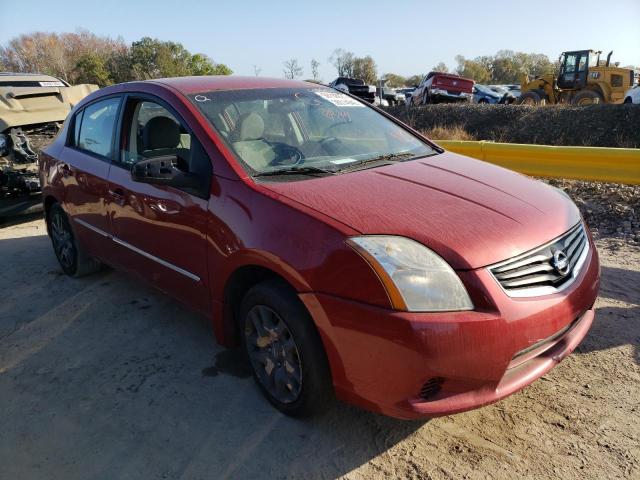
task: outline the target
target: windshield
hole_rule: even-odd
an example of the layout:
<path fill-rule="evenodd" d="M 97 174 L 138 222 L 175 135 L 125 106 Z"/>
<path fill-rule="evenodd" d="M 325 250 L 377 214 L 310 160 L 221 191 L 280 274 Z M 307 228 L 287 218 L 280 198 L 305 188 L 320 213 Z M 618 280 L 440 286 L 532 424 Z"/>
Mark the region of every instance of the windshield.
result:
<path fill-rule="evenodd" d="M 205 92 L 188 96 L 202 112 L 248 171 L 251 175 L 267 174 L 271 175 L 295 168 L 300 172 L 304 170 L 328 174 L 350 171 L 366 163 L 375 167 L 374 162 L 385 162 L 411 159 L 437 153 L 431 147 L 383 116 L 352 97 L 329 88 L 289 89 L 276 88 Z"/>

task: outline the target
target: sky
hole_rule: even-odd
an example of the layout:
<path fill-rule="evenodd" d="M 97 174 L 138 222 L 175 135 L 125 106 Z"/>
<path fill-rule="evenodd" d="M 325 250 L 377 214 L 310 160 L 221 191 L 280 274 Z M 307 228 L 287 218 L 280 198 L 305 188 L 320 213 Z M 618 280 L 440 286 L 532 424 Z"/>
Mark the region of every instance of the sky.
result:
<path fill-rule="evenodd" d="M 226 64 L 238 75 L 254 75 L 254 66 L 260 70 L 260 76 L 283 77 L 283 61 L 296 57 L 304 69 L 304 78 L 311 77 L 310 61 L 313 57 L 320 62 L 320 77 L 327 83 L 337 76 L 328 59 L 337 47 L 352 51 L 358 56 L 372 55 L 377 64 L 379 74 L 394 73 L 407 76 L 427 72 L 440 61 L 455 68 L 455 56 L 460 54 L 468 58 L 494 54 L 500 49 L 546 54 L 554 61 L 563 50 L 593 49 L 607 52 L 614 49 L 613 60 L 625 65 L 640 65 L 640 0 L 574 0 L 538 2 L 494 0 L 474 1 L 393 0 L 341 1 L 327 0 L 312 2 L 241 0 L 230 1 L 172 0 L 110 0 L 96 1 L 64 0 L 57 2 L 29 0 L 0 0 L 0 45 L 18 35 L 35 31 L 62 32 L 83 28 L 100 35 L 122 38 L 129 43 L 145 36 L 180 42 L 193 53 L 204 53 L 217 62 Z"/>

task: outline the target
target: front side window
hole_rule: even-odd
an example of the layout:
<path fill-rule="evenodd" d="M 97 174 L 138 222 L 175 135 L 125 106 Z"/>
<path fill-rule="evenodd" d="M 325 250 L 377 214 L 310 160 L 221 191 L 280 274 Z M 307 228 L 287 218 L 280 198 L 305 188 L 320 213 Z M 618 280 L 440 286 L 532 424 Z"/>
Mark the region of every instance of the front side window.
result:
<path fill-rule="evenodd" d="M 273 174 L 293 168 L 311 168 L 324 170 L 328 173 L 339 173 L 370 162 L 412 159 L 436 153 L 431 147 L 391 121 L 359 101 L 338 91 L 326 88 L 293 89 L 289 88 L 206 92 L 189 96 L 193 103 L 200 109 L 251 175 Z"/>
<path fill-rule="evenodd" d="M 110 98 L 108 99 L 96 102 L 84 108 L 78 133 L 76 147 L 89 152 L 105 157 L 111 157 L 113 137 L 117 118 L 118 109 L 120 102 L 120 98 Z M 77 122 L 75 126 L 77 132 L 78 127 Z M 80 118 L 78 114 L 76 121 Z"/>
<path fill-rule="evenodd" d="M 563 67 L 563 79 L 566 81 L 573 81 L 575 78 L 575 73 L 577 57 L 573 54 L 570 54 L 565 57 Z"/>
<path fill-rule="evenodd" d="M 137 162 L 141 160 L 163 157 L 167 157 L 182 171 L 196 174 L 202 178 L 205 184 L 209 184 L 212 171 L 211 162 L 203 147 L 194 135 L 187 130 L 183 122 L 165 107 L 153 101 L 137 99 L 130 99 L 127 103 L 126 111 L 130 119 L 125 130 L 126 139 L 119 161 L 122 167 L 129 169 Z"/>

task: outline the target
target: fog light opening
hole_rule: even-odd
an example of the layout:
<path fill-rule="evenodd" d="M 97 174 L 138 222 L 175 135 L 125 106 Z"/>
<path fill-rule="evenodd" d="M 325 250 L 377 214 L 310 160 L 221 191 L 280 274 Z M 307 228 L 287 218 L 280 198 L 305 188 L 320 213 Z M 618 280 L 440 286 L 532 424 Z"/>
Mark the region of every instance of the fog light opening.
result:
<path fill-rule="evenodd" d="M 442 384 L 445 379 L 438 377 L 434 377 L 427 380 L 423 385 L 420 391 L 420 398 L 426 400 L 430 399 L 440 392 Z"/>

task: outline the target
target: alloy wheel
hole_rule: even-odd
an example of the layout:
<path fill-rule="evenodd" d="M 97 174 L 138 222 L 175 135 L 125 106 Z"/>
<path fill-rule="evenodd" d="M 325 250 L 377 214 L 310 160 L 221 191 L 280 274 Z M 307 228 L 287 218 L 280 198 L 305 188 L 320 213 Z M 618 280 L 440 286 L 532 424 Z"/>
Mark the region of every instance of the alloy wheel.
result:
<path fill-rule="evenodd" d="M 249 311 L 245 320 L 245 342 L 248 355 L 259 382 L 275 400 L 284 404 L 289 404 L 294 402 L 299 398 L 302 387 L 302 366 L 299 352 L 290 330 L 280 316 L 272 309 L 264 305 L 256 305 Z"/>
<path fill-rule="evenodd" d="M 55 212 L 51 219 L 51 236 L 56 255 L 59 261 L 64 268 L 72 268 L 75 258 L 75 247 L 72 235 L 67 223 L 60 212 Z"/>

